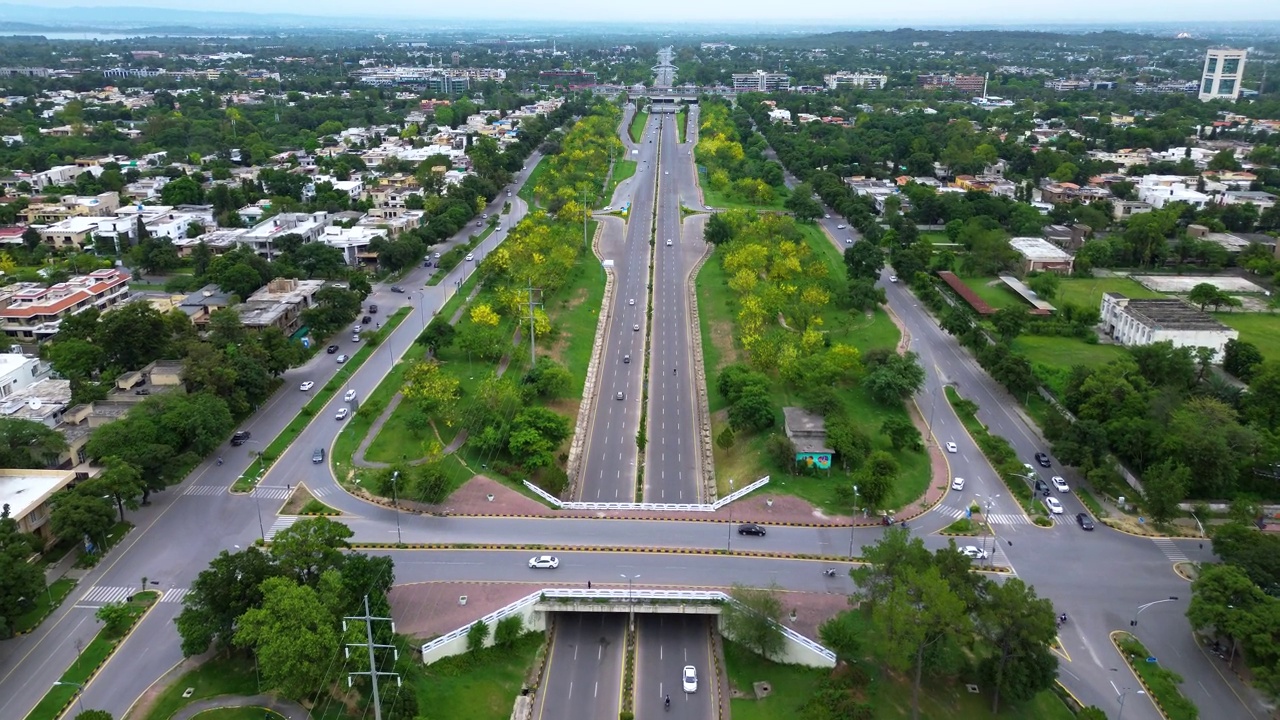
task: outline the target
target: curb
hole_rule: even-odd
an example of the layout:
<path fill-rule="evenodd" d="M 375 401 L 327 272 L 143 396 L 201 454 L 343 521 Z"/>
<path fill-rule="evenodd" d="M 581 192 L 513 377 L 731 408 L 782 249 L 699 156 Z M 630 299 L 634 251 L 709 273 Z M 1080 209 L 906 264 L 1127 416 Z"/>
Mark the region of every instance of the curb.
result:
<path fill-rule="evenodd" d="M 145 591 L 156 596 L 149 606 L 140 614 L 136 617 L 130 626 L 113 645 L 110 651 L 102 661 L 89 672 L 81 686 L 72 696 L 55 716 L 58 720 L 62 720 L 76 703 L 77 700 L 96 678 L 102 669 L 112 660 L 119 649 L 131 638 L 132 634 L 142 622 L 160 603 L 162 593 L 155 591 Z"/>
<path fill-rule="evenodd" d="M 582 455 L 585 447 L 586 433 L 597 406 L 595 386 L 598 372 L 603 361 L 604 347 L 616 279 L 613 268 L 605 266 L 598 247 L 604 230 L 604 222 L 597 222 L 591 246 L 593 254 L 604 270 L 606 278 L 593 344 L 592 354 L 584 381 L 582 402 L 586 407 L 580 405 L 566 465 L 566 473 L 570 481 L 565 496 L 577 498 L 577 491 L 581 487 Z M 624 220 L 624 239 L 625 243 L 625 224 Z"/>
<path fill-rule="evenodd" d="M 714 251 L 714 247 L 708 244 L 702 256 L 694 265 L 685 279 L 687 298 L 687 311 L 691 336 L 693 360 L 695 411 L 697 417 L 700 465 L 699 470 L 703 480 L 706 498 L 719 498 L 715 474 L 712 426 L 710 417 L 705 362 L 703 351 L 696 283 L 694 280 Z M 681 221 L 682 233 L 685 221 Z"/>
<path fill-rule="evenodd" d="M 1117 635 L 1123 635 L 1138 640 L 1131 633 L 1121 630 L 1114 630 L 1109 633 L 1109 638 L 1114 648 L 1137 682 L 1141 685 L 1150 701 L 1164 720 L 1169 720 L 1168 716 L 1156 695 L 1152 693 L 1151 689 L 1134 667 L 1129 657 L 1121 648 L 1117 640 Z"/>
<path fill-rule="evenodd" d="M 56 612 L 76 588 L 79 584 L 79 580 L 74 578 L 66 578 L 64 574 L 63 578 L 71 580 L 72 584 L 67 590 L 55 603 L 51 603 L 46 612 L 27 630 L 14 632 L 11 637 L 16 638 L 24 636 L 32 633 L 39 629 L 43 622 Z M 50 587 L 52 583 L 46 582 L 46 588 Z"/>

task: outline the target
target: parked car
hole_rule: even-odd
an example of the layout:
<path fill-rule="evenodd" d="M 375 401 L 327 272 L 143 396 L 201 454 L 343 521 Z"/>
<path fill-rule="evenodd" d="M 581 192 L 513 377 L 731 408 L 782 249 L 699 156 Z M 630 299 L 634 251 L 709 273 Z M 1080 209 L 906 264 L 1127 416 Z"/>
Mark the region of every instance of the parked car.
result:
<path fill-rule="evenodd" d="M 762 537 L 766 535 L 766 529 L 761 525 L 754 523 L 744 523 L 739 525 L 737 531 L 739 535 L 750 535 Z"/>
<path fill-rule="evenodd" d="M 558 568 L 559 563 L 558 558 L 548 555 L 534 557 L 530 559 L 528 564 L 530 568 L 541 569 L 553 569 Z"/>
<path fill-rule="evenodd" d="M 1095 526 L 1093 520 L 1087 513 L 1081 512 L 1076 515 L 1077 522 L 1082 529 L 1086 531 L 1093 531 Z"/>
<path fill-rule="evenodd" d="M 234 433 L 231 439 L 230 444 L 233 446 L 241 446 L 251 438 L 251 433 L 245 429 Z"/>

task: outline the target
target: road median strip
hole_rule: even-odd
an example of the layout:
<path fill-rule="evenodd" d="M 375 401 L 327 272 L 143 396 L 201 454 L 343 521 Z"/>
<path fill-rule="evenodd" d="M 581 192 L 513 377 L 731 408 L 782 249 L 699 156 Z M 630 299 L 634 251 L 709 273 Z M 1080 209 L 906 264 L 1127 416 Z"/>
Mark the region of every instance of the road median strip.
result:
<path fill-rule="evenodd" d="M 1111 642 L 1131 670 L 1164 720 L 1198 720 L 1199 710 L 1177 687 L 1184 681 L 1182 677 L 1168 668 L 1161 666 L 1136 637 L 1127 631 L 1119 630 L 1110 633 Z"/>

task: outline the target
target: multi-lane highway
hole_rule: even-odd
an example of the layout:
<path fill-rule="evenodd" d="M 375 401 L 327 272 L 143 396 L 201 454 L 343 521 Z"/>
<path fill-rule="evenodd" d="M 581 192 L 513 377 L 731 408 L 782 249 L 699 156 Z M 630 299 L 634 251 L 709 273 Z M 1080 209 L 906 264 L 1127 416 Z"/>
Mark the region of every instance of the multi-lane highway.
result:
<path fill-rule="evenodd" d="M 636 717 L 656 717 L 663 712 L 666 698 L 671 698 L 669 713 L 673 720 L 708 720 L 715 718 L 720 689 L 712 660 L 711 630 L 716 616 L 671 614 L 637 615 L 637 629 L 635 705 Z M 694 668 L 697 683 L 689 692 L 685 692 L 682 673 L 686 665 Z"/>
<path fill-rule="evenodd" d="M 560 720 L 566 718 L 611 718 L 618 717 L 624 664 L 626 615 L 609 613 L 559 613 L 554 619 L 553 640 L 534 707 L 534 719 L 539 720 Z"/>
<path fill-rule="evenodd" d="M 647 307 L 650 246 L 656 183 L 658 145 L 654 138 L 657 122 L 651 114 L 638 144 L 631 143 L 626 131 L 633 108 L 629 108 L 620 129 L 629 158 L 637 162 L 636 175 L 615 193 L 614 207 L 629 207 L 625 228 L 620 230 L 613 218 L 607 218 L 599 252 L 614 275 L 614 291 L 609 305 L 593 414 L 590 418 L 584 443 L 578 498 L 591 501 L 634 502 L 639 474 L 637 436 L 640 424 L 643 381 L 645 337 L 648 329 Z"/>

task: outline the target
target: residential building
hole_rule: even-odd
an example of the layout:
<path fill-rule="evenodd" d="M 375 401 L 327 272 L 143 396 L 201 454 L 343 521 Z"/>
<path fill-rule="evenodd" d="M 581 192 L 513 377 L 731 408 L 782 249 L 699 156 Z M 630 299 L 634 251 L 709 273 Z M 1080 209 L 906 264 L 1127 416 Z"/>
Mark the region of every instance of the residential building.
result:
<path fill-rule="evenodd" d="M 104 311 L 118 305 L 128 297 L 128 274 L 118 269 L 110 268 L 75 277 L 47 288 L 35 283 L 23 283 L 0 290 L 0 328 L 8 337 L 21 342 L 38 342 L 54 336 L 62 319 L 92 306 Z"/>
<path fill-rule="evenodd" d="M 1225 325 L 1181 299 L 1131 299 L 1119 293 L 1107 292 L 1103 295 L 1100 311 L 1102 327 L 1105 333 L 1117 342 L 1125 346 L 1145 345 L 1168 340 L 1176 347 L 1208 347 L 1214 351 L 1214 362 L 1221 363 L 1226 342 L 1239 337 L 1239 332 Z"/>
<path fill-rule="evenodd" d="M 1059 247 L 1042 238 L 1028 237 L 1014 237 L 1009 242 L 1011 248 L 1022 257 L 1022 272 L 1051 271 L 1070 275 L 1073 269 L 1074 257 Z"/>
<path fill-rule="evenodd" d="M 1223 194 L 1223 204 L 1252 204 L 1258 207 L 1259 211 L 1264 211 L 1276 205 L 1277 201 L 1277 196 L 1273 194 L 1261 191 L 1228 191 Z"/>
<path fill-rule="evenodd" d="M 837 90 L 843 88 L 858 88 L 872 90 L 882 89 L 887 85 L 888 79 L 887 75 L 864 73 L 854 73 L 846 71 L 839 71 L 834 74 L 824 75 L 824 84 L 828 90 Z"/>
<path fill-rule="evenodd" d="M 1184 183 L 1179 181 L 1184 179 L 1176 176 L 1163 176 L 1149 175 L 1143 177 L 1136 189 L 1139 200 L 1148 203 L 1155 209 L 1161 209 L 1172 202 L 1181 202 L 1186 203 L 1198 209 L 1203 209 L 1210 201 L 1210 196 L 1190 188 Z"/>
<path fill-rule="evenodd" d="M 1112 201 L 1113 211 L 1113 219 L 1117 221 L 1123 221 L 1134 215 L 1149 212 L 1153 209 L 1152 205 L 1146 202 L 1116 199 Z"/>
<path fill-rule="evenodd" d="M 56 250 L 74 249 L 78 251 L 83 249 L 91 236 L 97 228 L 98 224 L 104 218 L 86 217 L 71 217 L 54 224 L 38 229 L 43 243 Z"/>
<path fill-rule="evenodd" d="M 0 398 L 5 398 L 12 394 L 48 377 L 52 371 L 51 366 L 36 356 L 32 356 L 16 353 L 1 353 L 0 358 Z"/>
<path fill-rule="evenodd" d="M 1066 250 L 1074 253 L 1082 246 L 1092 230 L 1089 226 L 1081 224 L 1068 225 L 1047 225 L 1042 230 L 1046 240 Z"/>
<path fill-rule="evenodd" d="M 369 251 L 369 245 L 377 237 L 386 237 L 392 233 L 374 226 L 358 225 L 350 228 L 346 228 L 335 226 L 326 226 L 318 241 L 342 251 L 346 262 L 350 265 L 355 266 L 362 263 L 375 262 L 378 255 Z"/>
<path fill-rule="evenodd" d="M 784 91 L 790 89 L 791 80 L 788 75 L 781 73 L 773 73 L 763 70 L 756 70 L 749 73 L 732 73 L 732 87 L 735 92 L 765 92 Z"/>
<path fill-rule="evenodd" d="M 982 75 L 923 74 L 917 76 L 917 86 L 926 90 L 954 90 L 965 93 L 985 95 L 986 85 L 986 77 Z"/>
<path fill-rule="evenodd" d="M 1214 100 L 1237 100 L 1240 96 L 1246 61 L 1247 51 L 1227 48 L 1211 48 L 1207 50 L 1199 87 L 1198 97 L 1203 102 Z"/>
<path fill-rule="evenodd" d="M 0 469 L 0 508 L 8 508 L 10 518 L 16 520 L 20 531 L 39 537 L 46 549 L 56 543 L 57 539 L 49 525 L 50 509 L 49 500 L 54 494 L 72 484 L 77 478 L 76 472 L 69 470 L 19 469 Z"/>
<path fill-rule="evenodd" d="M 178 309 L 188 316 L 193 324 L 197 329 L 202 330 L 206 327 L 213 312 L 230 307 L 231 294 L 224 291 L 216 284 L 209 284 L 181 299 L 178 303 Z"/>
<path fill-rule="evenodd" d="M 302 327 L 302 312 L 314 304 L 314 296 L 327 282 L 322 280 L 301 280 L 286 278 L 276 278 L 254 293 L 245 301 L 234 308 L 240 316 L 243 325 L 252 330 L 260 330 L 272 327 L 277 328 L 290 337 Z"/>
<path fill-rule="evenodd" d="M 85 216 L 108 217 L 114 214 L 120 207 L 119 195 L 115 192 L 106 192 L 93 196 L 65 196 L 57 203 L 39 203 L 31 205 L 18 214 L 28 224 L 52 224 L 68 218 Z"/>
<path fill-rule="evenodd" d="M 790 110 L 784 109 L 771 109 L 768 114 L 771 123 L 781 122 L 785 124 L 792 124 L 792 114 Z"/>
<path fill-rule="evenodd" d="M 303 243 L 314 242 L 321 236 L 324 227 L 329 224 L 327 213 L 323 212 L 309 213 L 280 213 L 265 220 L 237 237 L 237 241 L 248 245 L 257 254 L 271 260 L 275 257 L 274 244 L 282 235 L 295 234 L 301 237 Z"/>

